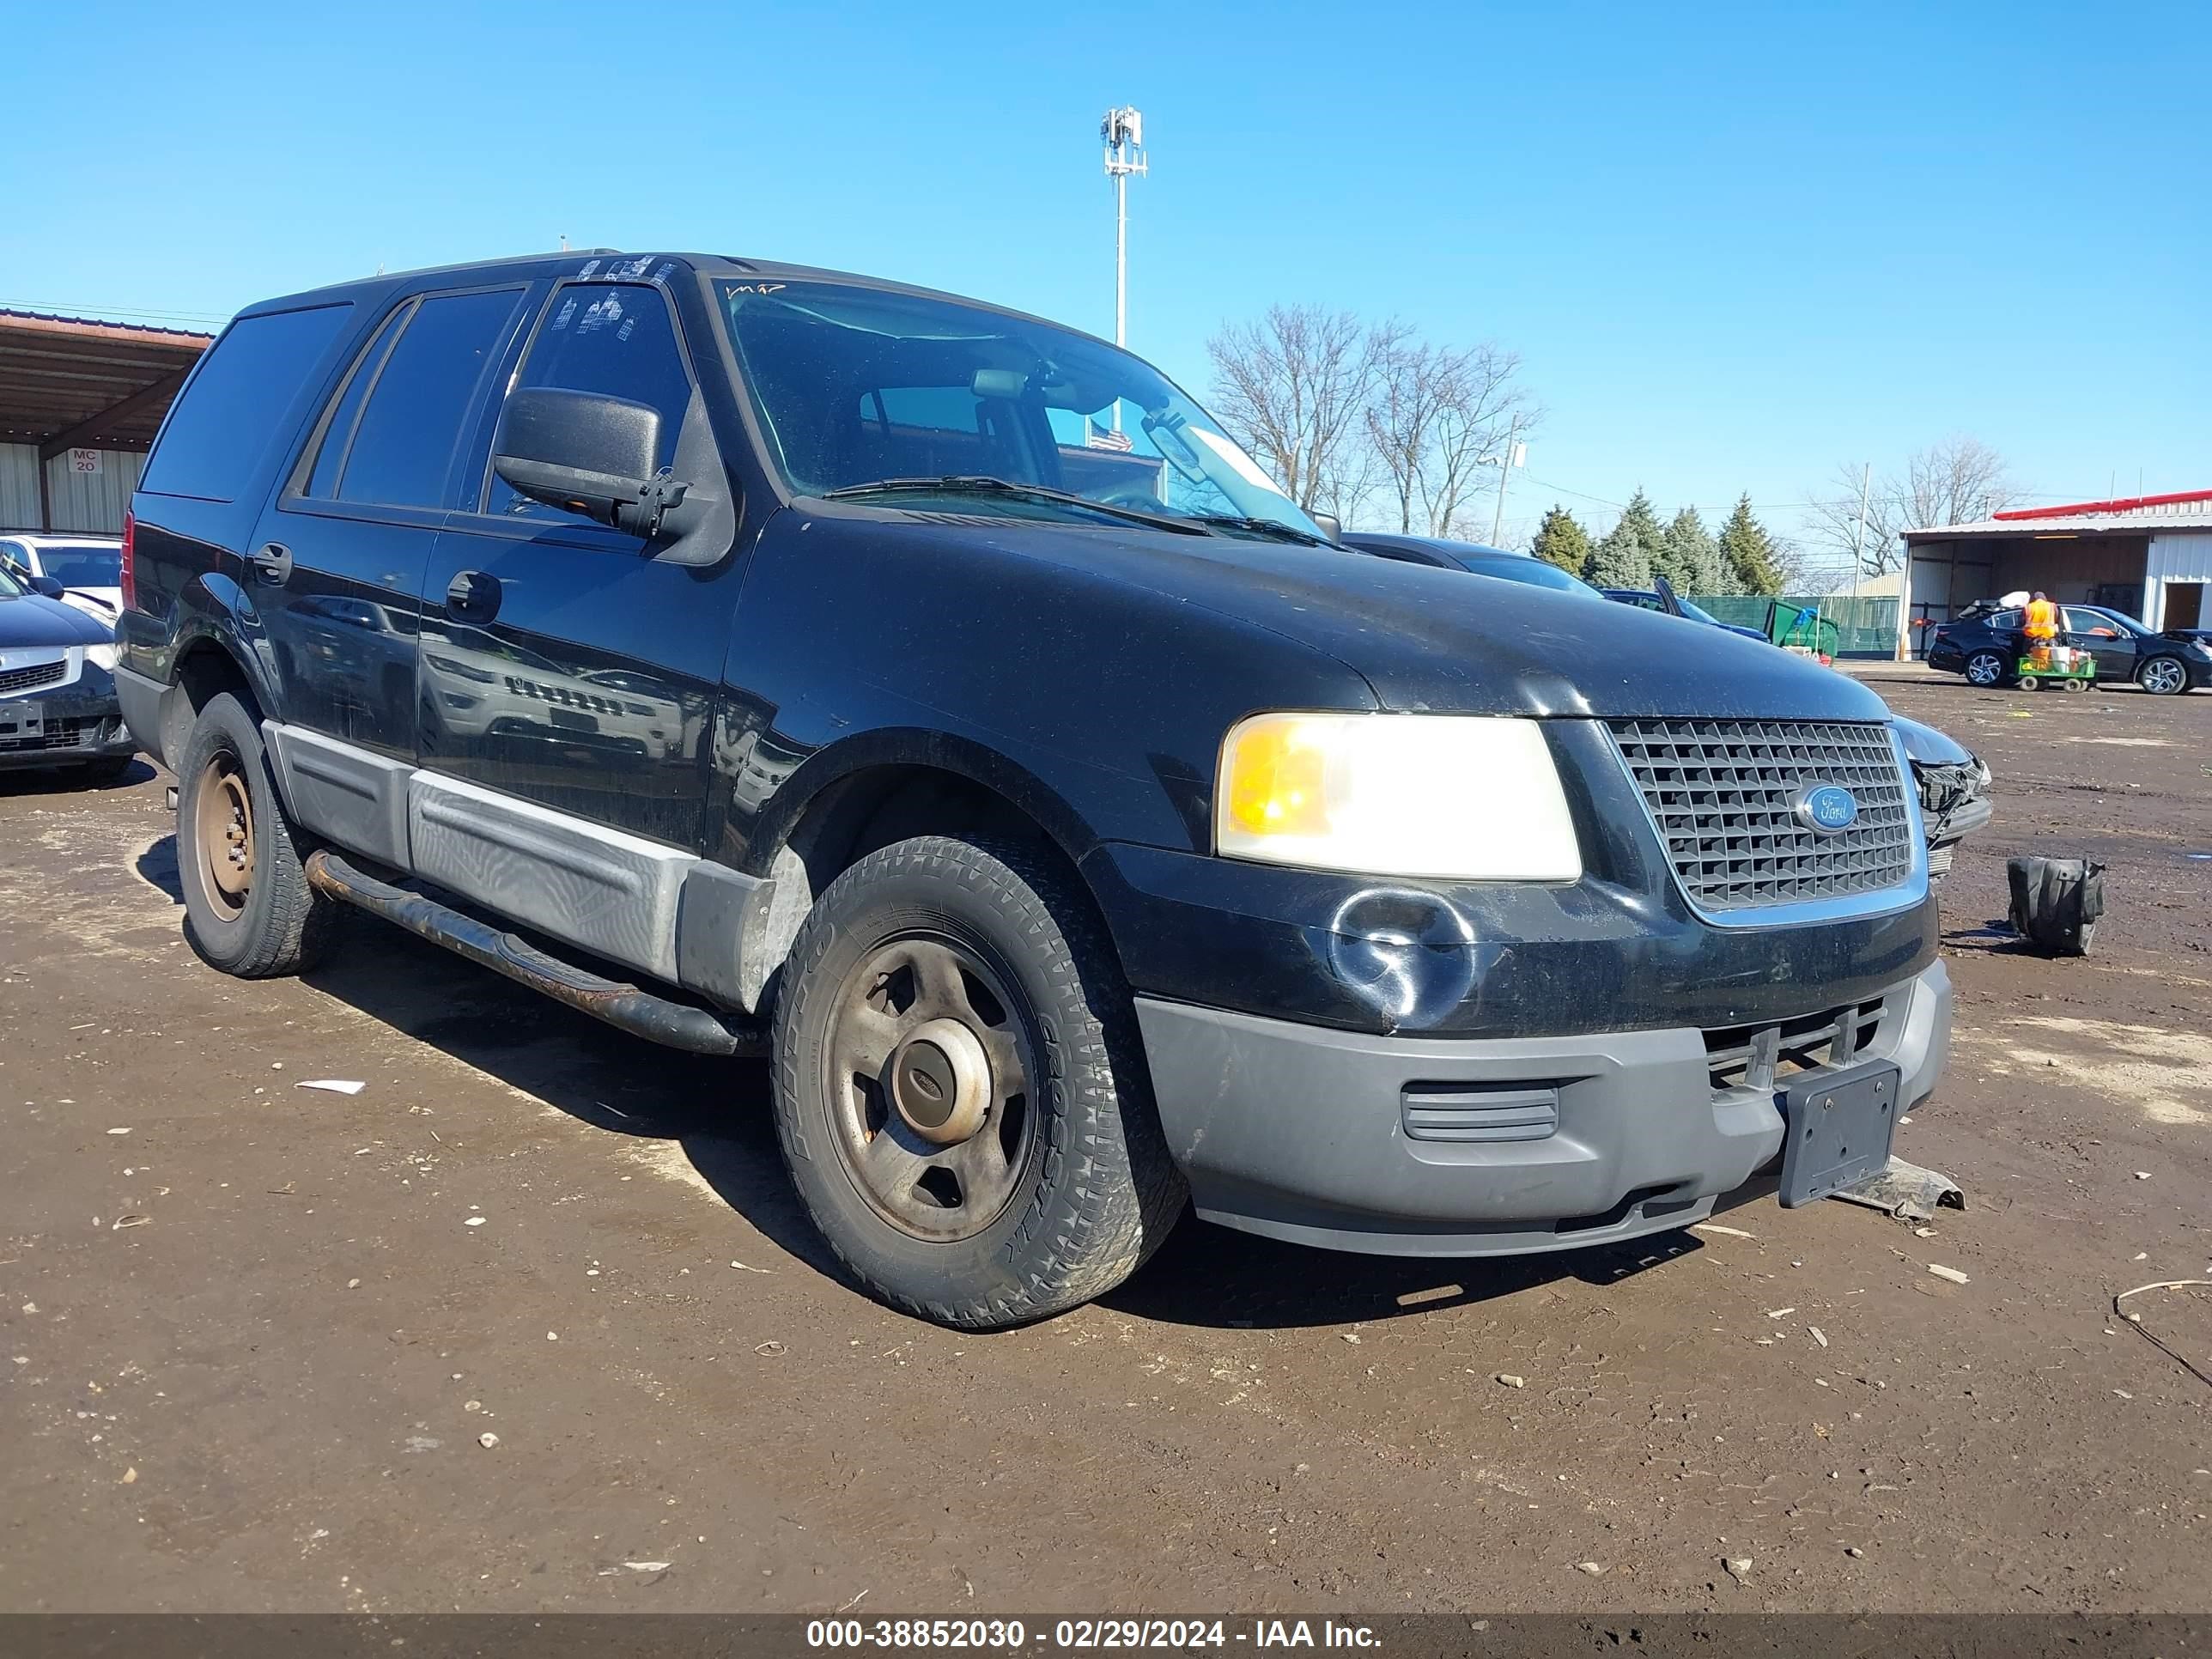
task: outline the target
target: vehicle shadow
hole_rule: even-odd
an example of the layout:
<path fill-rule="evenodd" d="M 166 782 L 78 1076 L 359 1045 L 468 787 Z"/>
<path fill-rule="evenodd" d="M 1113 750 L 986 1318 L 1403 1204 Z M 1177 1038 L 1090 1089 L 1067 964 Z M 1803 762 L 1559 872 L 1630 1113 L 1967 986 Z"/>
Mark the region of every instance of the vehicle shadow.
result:
<path fill-rule="evenodd" d="M 2024 938 L 2013 930 L 2008 920 L 1997 919 L 1987 922 L 1978 927 L 1966 927 L 1947 930 L 1941 934 L 1941 945 L 1958 955 L 2002 956 L 2039 955 Z"/>
<path fill-rule="evenodd" d="M 113 777 L 97 775 L 86 768 L 76 766 L 49 768 L 0 769 L 0 797 L 59 796 L 97 794 L 128 789 L 143 784 L 159 775 L 151 763 L 143 757 L 134 757 L 124 771 Z"/>
<path fill-rule="evenodd" d="M 767 1062 L 685 1054 L 634 1037 L 531 992 L 398 929 L 362 916 L 346 915 L 331 953 L 302 981 L 388 1027 L 610 1134 L 674 1143 L 700 1179 L 773 1244 L 797 1261 L 849 1284 L 799 1205 L 785 1171 L 772 1121 Z M 1567 1279 L 1607 1285 L 1697 1252 L 1703 1245 L 1680 1230 L 1624 1243 L 1533 1256 L 1478 1260 L 1414 1259 L 1360 1255 L 1287 1244 L 1202 1222 L 1187 1214 L 1159 1255 L 1103 1303 L 1114 1311 L 1170 1324 L 1208 1328 L 1295 1328 L 1376 1321 L 1482 1303 Z M 174 836 L 165 837 L 138 855 L 136 874 L 181 904 Z"/>
<path fill-rule="evenodd" d="M 1680 1229 L 1626 1243 L 1534 1255 L 1468 1259 L 1389 1257 L 1352 1254 L 1289 1244 L 1187 1218 L 1156 1257 L 1127 1284 L 1102 1298 L 1102 1304 L 1118 1312 L 1170 1324 L 1217 1328 L 1287 1328 L 1375 1322 L 1480 1304 L 1570 1279 L 1594 1285 L 1610 1285 L 1703 1250 L 1702 1243 Z"/>
<path fill-rule="evenodd" d="M 783 1170 L 772 1120 L 767 1062 L 714 1058 L 665 1048 L 602 1024 L 404 933 L 366 917 L 348 916 L 335 949 L 302 980 L 390 1028 L 608 1134 L 675 1144 L 702 1181 L 780 1249 L 828 1273 L 838 1269 L 799 1204 Z"/>

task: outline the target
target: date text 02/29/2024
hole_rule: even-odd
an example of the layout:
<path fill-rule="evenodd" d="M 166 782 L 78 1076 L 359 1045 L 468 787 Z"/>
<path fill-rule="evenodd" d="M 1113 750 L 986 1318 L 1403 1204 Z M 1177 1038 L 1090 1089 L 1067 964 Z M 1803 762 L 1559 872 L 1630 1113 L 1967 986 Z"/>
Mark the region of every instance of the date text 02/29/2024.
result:
<path fill-rule="evenodd" d="M 811 1649 L 933 1649 L 1014 1652 L 1034 1647 L 1067 1650 L 1223 1649 L 1233 1643 L 1255 1648 L 1328 1648 L 1373 1650 L 1381 1644 L 1370 1626 L 1322 1620 L 1317 1627 L 1304 1619 L 1253 1620 L 1248 1628 L 1236 1628 L 1222 1619 L 1057 1619 L 1048 1628 L 1014 1620 L 956 1619 L 830 1619 L 808 1621 L 805 1644 Z"/>

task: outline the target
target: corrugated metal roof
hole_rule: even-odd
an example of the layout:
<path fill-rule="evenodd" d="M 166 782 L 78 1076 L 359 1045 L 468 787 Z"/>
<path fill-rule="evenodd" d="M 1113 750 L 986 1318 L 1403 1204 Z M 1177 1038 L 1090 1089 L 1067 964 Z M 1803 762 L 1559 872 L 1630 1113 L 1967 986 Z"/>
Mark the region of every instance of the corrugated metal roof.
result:
<path fill-rule="evenodd" d="M 0 307 L 0 321 L 60 325 L 54 331 L 95 338 L 118 333 L 149 342 L 167 342 L 204 349 L 214 340 L 216 335 L 161 326 L 80 317 L 54 313 Z"/>
<path fill-rule="evenodd" d="M 2181 531 L 2212 530 L 2212 490 L 2021 511 L 1982 521 L 1908 529 L 1901 533 L 1908 542 L 1998 536 L 2125 534 L 2156 535 Z"/>
<path fill-rule="evenodd" d="M 34 443 L 51 454 L 55 443 L 143 450 L 148 447 L 176 389 L 214 336 L 153 326 L 70 317 L 26 310 L 0 309 L 0 441 Z"/>

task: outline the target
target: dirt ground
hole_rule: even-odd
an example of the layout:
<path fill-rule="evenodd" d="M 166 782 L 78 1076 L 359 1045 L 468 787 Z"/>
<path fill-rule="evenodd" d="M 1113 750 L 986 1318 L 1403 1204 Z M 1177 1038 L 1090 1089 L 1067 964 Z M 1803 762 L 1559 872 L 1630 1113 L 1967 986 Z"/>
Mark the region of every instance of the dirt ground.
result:
<path fill-rule="evenodd" d="M 1899 1148 L 1964 1183 L 1972 1206 L 1928 1236 L 1840 1202 L 1788 1213 L 1761 1201 L 1641 1246 L 1496 1263 L 1395 1262 L 1300 1250 L 1188 1222 L 1148 1270 L 1104 1304 L 1010 1335 L 953 1335 L 883 1311 L 833 1276 L 779 1169 L 759 1066 L 690 1060 L 626 1038 L 363 917 L 312 979 L 245 986 L 204 969 L 183 945 L 161 779 L 94 793 L 19 775 L 0 788 L 0 1610 L 716 1609 L 907 1613 L 1759 1609 L 2203 1611 L 2212 1606 L 2212 1390 L 2110 1311 L 2116 1291 L 2212 1271 L 2212 700 L 1972 692 L 1956 681 L 1883 669 L 1878 690 L 1981 751 L 1997 772 L 1998 815 L 1946 884 L 1946 950 L 1960 994 L 1953 1070 Z M 2111 911 L 2090 960 L 2050 963 L 2017 953 L 2000 932 L 2005 855 L 2033 849 L 2106 860 Z M 2212 1304 L 2189 1290 L 2136 1297 L 2146 1329 L 2212 1366 Z M 297 1088 L 313 1079 L 362 1079 L 356 1097 Z"/>

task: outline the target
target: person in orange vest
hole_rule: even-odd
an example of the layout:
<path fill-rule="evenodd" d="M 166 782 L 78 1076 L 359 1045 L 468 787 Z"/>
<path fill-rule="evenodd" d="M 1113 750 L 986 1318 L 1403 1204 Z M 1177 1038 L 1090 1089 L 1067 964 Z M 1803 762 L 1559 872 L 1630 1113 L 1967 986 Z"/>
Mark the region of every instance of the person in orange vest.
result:
<path fill-rule="evenodd" d="M 2048 664 L 2050 649 L 2057 639 L 2059 629 L 2058 607 L 2040 590 L 2034 592 L 2029 605 L 2026 607 L 2023 632 L 2026 637 L 2027 650 L 2032 660 L 2042 665 Z"/>

